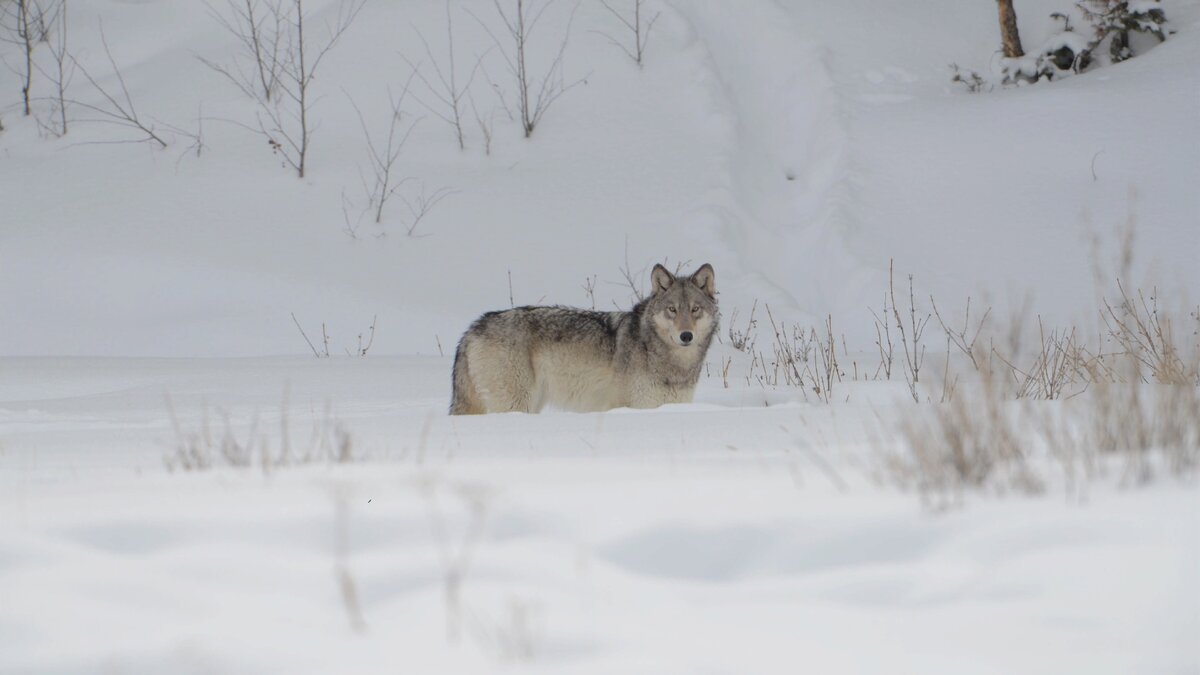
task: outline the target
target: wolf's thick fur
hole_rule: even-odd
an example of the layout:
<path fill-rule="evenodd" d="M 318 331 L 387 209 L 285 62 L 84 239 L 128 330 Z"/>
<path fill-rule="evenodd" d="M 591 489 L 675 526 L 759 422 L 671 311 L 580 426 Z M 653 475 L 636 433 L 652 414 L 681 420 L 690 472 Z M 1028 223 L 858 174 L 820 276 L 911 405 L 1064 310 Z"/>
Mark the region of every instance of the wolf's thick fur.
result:
<path fill-rule="evenodd" d="M 537 412 L 547 405 L 577 412 L 600 411 L 618 407 L 651 408 L 667 403 L 690 402 L 719 319 L 713 268 L 706 263 L 690 276 L 676 277 L 659 264 L 652 270 L 652 294 L 627 312 L 602 312 L 563 307 L 525 307 L 486 313 L 473 323 L 458 343 L 453 370 L 451 414 L 474 414 L 511 411 Z"/>

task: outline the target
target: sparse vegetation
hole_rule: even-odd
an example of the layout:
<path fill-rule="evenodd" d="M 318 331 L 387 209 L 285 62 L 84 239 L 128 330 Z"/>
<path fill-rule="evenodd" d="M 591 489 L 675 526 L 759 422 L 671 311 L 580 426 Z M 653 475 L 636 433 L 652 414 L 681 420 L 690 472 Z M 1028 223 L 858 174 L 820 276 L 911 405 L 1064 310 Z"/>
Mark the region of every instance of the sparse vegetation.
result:
<path fill-rule="evenodd" d="M 137 131 L 137 137 L 116 143 L 153 143 L 164 149 L 169 144 L 159 134 L 153 124 L 141 116 L 134 104 L 133 99 L 109 46 L 102 27 L 99 33 L 106 57 L 115 75 L 120 91 L 112 92 L 101 85 L 89 72 L 85 67 L 72 57 L 71 61 L 73 68 L 78 70 L 104 101 L 98 105 L 75 100 L 69 101 L 74 105 L 98 115 L 89 121 L 108 124 Z"/>
<path fill-rule="evenodd" d="M 406 236 L 419 236 L 416 231 L 423 221 L 442 200 L 457 192 L 446 185 L 430 189 L 425 182 L 414 177 L 398 175 L 398 162 L 408 138 L 420 120 L 412 117 L 402 109 L 416 71 L 409 78 L 398 96 L 388 92 L 389 107 L 387 132 L 381 138 L 373 135 L 361 110 L 351 98 L 350 102 L 356 113 L 364 136 L 368 161 L 368 171 L 359 170 L 362 192 L 361 200 L 352 199 L 343 192 L 342 197 L 344 232 L 352 238 L 358 238 L 363 220 L 369 216 L 377 226 L 383 224 L 386 206 L 394 199 L 402 203 L 407 213 L 404 223 Z M 374 236 L 383 237 L 387 232 L 380 231 Z"/>
<path fill-rule="evenodd" d="M 431 65 L 434 75 L 432 80 L 421 71 L 421 65 L 405 57 L 413 75 L 423 84 L 432 102 L 414 95 L 420 104 L 437 117 L 452 127 L 460 150 L 465 150 L 466 146 L 464 127 L 465 105 L 469 97 L 471 85 L 480 69 L 485 53 L 480 55 L 464 81 L 461 77 L 456 64 L 453 14 L 449 0 L 445 4 L 447 45 L 445 66 L 435 54 L 423 33 L 418 29 L 416 34 Z M 485 140 L 490 136 L 490 131 L 483 127 L 482 121 L 476 110 L 476 121 L 484 128 Z"/>
<path fill-rule="evenodd" d="M 168 471 L 203 471 L 221 467 L 242 468 L 260 467 L 264 473 L 276 468 L 313 463 L 346 463 L 358 460 L 353 438 L 347 427 L 334 416 L 331 406 L 327 405 L 320 416 L 314 414 L 308 438 L 302 449 L 293 447 L 288 395 L 285 391 L 279 411 L 279 434 L 277 438 L 266 430 L 258 411 L 254 411 L 246 424 L 235 423 L 230 411 L 218 409 L 219 425 L 215 426 L 207 406 L 203 408 L 200 419 L 192 426 L 187 426 L 177 417 L 171 396 L 167 395 L 165 401 L 175 438 L 164 457 L 164 463 Z"/>
<path fill-rule="evenodd" d="M 52 35 L 46 36 L 52 64 L 48 70 L 35 63 L 36 69 L 52 84 L 52 94 L 49 98 L 51 106 L 50 115 L 43 121 L 39 120 L 39 125 L 49 134 L 55 137 L 65 136 L 69 130 L 66 93 L 76 69 L 68 51 L 67 4 L 65 0 L 60 0 L 50 20 L 53 26 Z"/>
<path fill-rule="evenodd" d="M 244 4 L 228 0 L 226 14 L 209 5 L 210 12 L 223 27 L 238 40 L 241 50 L 228 66 L 205 60 L 207 66 L 224 76 L 257 103 L 256 126 L 242 125 L 263 135 L 272 152 L 281 157 L 285 165 L 296 171 L 299 178 L 305 178 L 313 132 L 316 126 L 312 114 L 317 98 L 313 89 L 316 75 L 325 58 L 351 25 L 364 5 L 366 0 L 344 0 L 337 5 L 337 16 L 316 42 L 312 39 L 310 22 L 302 0 L 245 0 Z"/>
<path fill-rule="evenodd" d="M 331 338 L 328 332 L 326 322 L 321 323 L 321 345 L 319 349 L 308 336 L 297 317 L 292 312 L 291 317 L 298 330 L 315 357 L 320 358 L 329 358 L 331 354 L 330 346 Z M 377 316 L 373 316 L 372 321 L 367 331 L 358 333 L 356 345 L 352 351 L 350 347 L 343 347 L 343 351 L 349 356 L 366 357 L 372 346 L 375 335 L 377 320 Z"/>
<path fill-rule="evenodd" d="M 499 0 L 492 1 L 503 26 L 502 37 L 490 27 L 488 22 L 476 15 L 471 14 L 490 36 L 512 77 L 516 92 L 517 106 L 525 138 L 531 136 L 547 111 L 555 101 L 573 87 L 582 82 L 582 78 L 568 82 L 564 74 L 564 59 L 569 41 L 575 10 L 571 10 L 564 33 L 556 53 L 544 67 L 536 67 L 530 54 L 530 42 L 539 21 L 556 0 L 546 0 L 540 4 L 533 0 L 513 0 L 508 8 Z"/>
<path fill-rule="evenodd" d="M 435 480 L 425 480 L 419 485 L 426 502 L 430 528 L 438 553 L 442 572 L 447 641 L 452 644 L 460 643 L 463 634 L 464 612 L 462 596 L 462 587 L 468 574 L 485 525 L 494 496 L 486 485 L 471 483 L 446 483 Z M 452 533 L 441 497 L 442 492 L 448 492 L 459 504 L 465 513 L 466 521 L 458 535 Z"/>
<path fill-rule="evenodd" d="M 0 4 L 0 41 L 18 45 L 21 51 L 21 63 L 19 69 L 14 69 L 21 79 L 21 91 L 23 111 L 23 116 L 30 116 L 32 112 L 31 103 L 35 66 L 33 54 L 38 44 L 47 41 L 51 25 L 57 21 L 57 14 L 63 9 L 60 3 L 45 5 L 37 0 L 11 0 Z"/>
<path fill-rule="evenodd" d="M 1177 475 L 1192 475 L 1200 463 L 1200 381 L 1196 376 L 1196 360 L 1185 366 L 1191 380 L 1160 379 L 1145 370 L 1144 361 L 1159 361 L 1167 356 L 1163 350 L 1116 351 L 1097 355 L 1075 342 L 1071 332 L 1064 337 L 1045 340 L 1031 357 L 1030 372 L 1057 360 L 1062 362 L 1063 383 L 1054 387 L 1037 378 L 1031 388 L 1029 374 L 1003 359 L 990 360 L 976 374 L 973 383 L 949 399 L 899 423 L 905 446 L 897 453 L 884 453 L 887 477 L 903 486 L 916 488 L 928 504 L 943 506 L 957 501 L 967 489 L 1038 492 L 1044 488 L 1044 478 L 1055 464 L 1068 479 L 1068 486 L 1080 485 L 1116 460 L 1125 483 L 1147 482 L 1157 471 Z M 1071 394 L 1062 395 L 1062 385 L 1071 388 Z"/>
<path fill-rule="evenodd" d="M 973 312 L 970 297 L 960 318 L 951 318 L 931 295 L 929 315 L 918 309 L 912 276 L 906 307 L 898 308 L 893 282 L 885 296 L 882 315 L 874 311 L 878 367 L 845 371 L 840 364 L 850 360 L 844 339 L 839 356 L 831 316 L 820 326 L 785 325 L 764 305 L 770 328 L 771 351 L 757 350 L 753 304 L 750 319 L 740 324 L 733 309 L 727 344 L 750 357 L 745 380 L 763 387 L 795 387 L 827 404 L 841 381 L 888 381 L 894 361 L 899 362 L 909 394 L 919 406 L 896 422 L 902 444 L 880 447 L 881 479 L 918 492 L 925 503 L 938 509 L 958 502 L 967 490 L 1034 493 L 1045 490 L 1051 472 L 1062 472 L 1074 490 L 1115 462 L 1125 483 L 1145 482 L 1157 474 L 1192 475 L 1200 465 L 1200 308 L 1187 312 L 1184 322 L 1161 306 L 1157 291 L 1131 291 L 1118 279 L 1114 297 L 1103 299 L 1096 313 L 1104 333 L 1088 342 L 1076 327 L 1048 327 L 1041 317 L 1027 322 L 1023 313 L 997 323 L 990 308 Z M 931 371 L 923 365 L 925 334 L 932 317 L 941 331 L 946 350 Z M 732 358 L 726 357 L 708 371 L 728 387 Z M 900 335 L 901 352 L 897 356 L 892 331 Z"/>
<path fill-rule="evenodd" d="M 657 12 L 647 20 L 643 17 L 645 0 L 633 0 L 631 9 L 622 11 L 607 0 L 599 0 L 610 14 L 617 19 L 630 34 L 630 45 L 604 31 L 596 31 L 609 40 L 612 44 L 620 49 L 641 68 L 644 62 L 644 55 L 650 32 L 661 13 Z"/>

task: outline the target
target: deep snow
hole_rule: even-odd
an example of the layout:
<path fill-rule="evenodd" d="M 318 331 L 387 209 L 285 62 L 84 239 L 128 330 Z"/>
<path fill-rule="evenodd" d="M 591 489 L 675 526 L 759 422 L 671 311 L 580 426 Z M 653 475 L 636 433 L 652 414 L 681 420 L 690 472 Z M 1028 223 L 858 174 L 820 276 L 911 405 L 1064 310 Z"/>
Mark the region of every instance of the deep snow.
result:
<path fill-rule="evenodd" d="M 1045 497 L 972 498 L 968 507 L 933 516 L 912 497 L 869 481 L 878 430 L 875 405 L 814 406 L 795 399 L 752 405 L 709 379 L 694 404 L 653 411 L 451 418 L 443 415 L 446 358 L 349 360 L 7 360 L 0 455 L 0 665 L 3 672 L 494 672 L 499 665 L 564 672 L 794 672 L 798 666 L 829 672 L 1061 673 L 1189 672 L 1196 664 L 1200 506 L 1195 488 L 1168 481 L 1151 489 L 1119 490 L 1107 479 L 1070 498 L 1057 484 Z M 339 423 L 352 434 L 356 462 L 168 473 L 161 468 L 181 439 L 208 426 L 216 443 L 226 430 L 221 408 L 238 442 L 264 442 L 277 457 L 286 423 L 294 461 L 312 448 L 313 430 Z M 164 413 L 163 393 L 170 394 L 181 436 Z M 352 581 L 353 611 L 343 598 L 343 573 Z M 460 571 L 461 587 L 449 597 L 447 575 Z"/>

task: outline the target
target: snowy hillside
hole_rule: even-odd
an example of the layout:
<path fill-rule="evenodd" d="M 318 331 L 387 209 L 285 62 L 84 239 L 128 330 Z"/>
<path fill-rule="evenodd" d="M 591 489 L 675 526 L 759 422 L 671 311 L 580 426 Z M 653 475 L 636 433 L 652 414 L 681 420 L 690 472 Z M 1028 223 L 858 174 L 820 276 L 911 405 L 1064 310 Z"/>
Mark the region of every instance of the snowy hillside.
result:
<path fill-rule="evenodd" d="M 0 669 L 4 672 L 496 672 L 499 668 L 560 673 L 1200 673 L 1200 496 L 1194 484 L 1200 452 L 1199 389 L 1161 374 L 1162 363 L 1196 375 L 1193 353 L 1153 342 L 1159 306 L 1191 347 L 1200 275 L 1200 0 L 1163 0 L 1172 35 L 1128 61 L 1059 80 L 972 94 L 951 83 L 949 64 L 986 72 L 997 60 L 996 5 L 983 1 L 645 0 L 642 21 L 654 20 L 640 68 L 620 47 L 634 38 L 600 0 L 550 2 L 528 45 L 538 87 L 561 50 L 560 92 L 526 139 L 510 74 L 500 0 L 368 0 L 319 63 L 308 93 L 311 145 L 302 179 L 266 110 L 218 70 L 248 68 L 223 0 L 68 0 L 68 133 L 60 136 L 51 75 L 59 22 L 36 47 L 31 116 L 21 114 L 22 48 L 0 41 Z M 656 263 L 715 266 L 723 324 L 692 404 L 593 414 L 446 416 L 454 344 L 479 313 L 526 303 L 626 309 Z M 937 320 L 928 324 L 926 370 L 910 389 L 899 335 L 885 377 L 874 312 L 901 320 L 911 274 L 914 318 L 937 304 L 955 326 L 992 309 L 992 340 L 1013 342 L 1011 381 L 995 386 Z M 1101 356 L 1127 345 L 1096 314 L 1119 280 L 1157 302 L 1148 318 L 1152 375 L 1125 378 Z M 1020 430 L 1019 460 L 975 481 L 929 468 L 939 419 L 991 452 Z M 1027 47 L 1040 45 L 1070 0 L 1015 0 Z M 353 2 L 305 0 L 306 38 L 319 51 Z M 372 159 L 402 137 L 379 224 L 371 201 Z M 461 150 L 439 88 L 452 54 L 464 121 Z M 812 348 L 798 387 L 774 343 Z M 899 309 L 886 296 L 892 263 Z M 756 329 L 757 349 L 734 344 Z M 820 370 L 826 347 L 840 363 Z M 635 0 L 608 3 L 627 16 Z"/>
<path fill-rule="evenodd" d="M 397 163 L 412 188 L 452 190 L 407 237 L 408 211 L 394 200 L 379 227 L 367 217 L 356 240 L 347 235 L 342 195 L 359 204 L 368 151 L 352 100 L 377 138 L 386 135 L 388 89 L 398 94 L 410 72 L 406 57 L 437 82 L 417 31 L 438 56 L 446 49 L 443 3 L 368 3 L 317 73 L 309 176 L 296 180 L 257 132 L 255 104 L 199 59 L 232 64 L 236 45 L 200 2 L 79 2 L 70 8 L 70 47 L 100 85 L 119 91 L 98 36 L 102 26 L 137 109 L 172 145 L 105 144 L 139 135 L 111 124 L 87 123 L 98 115 L 80 107 L 67 137 L 46 140 L 15 106 L 19 82 L 8 78 L 0 183 L 5 205 L 0 311 L 7 319 L 0 349 L 7 354 L 212 356 L 298 354 L 308 351 L 288 315 L 293 312 L 312 329 L 325 321 L 339 349 L 379 316 L 378 353 L 436 353 L 483 310 L 507 306 L 510 271 L 514 301 L 591 305 L 582 285 L 596 275 L 596 305 L 628 302 L 620 267 L 643 276 L 655 260 L 712 262 L 719 272 L 725 309 L 762 300 L 801 323 L 831 314 L 859 349 L 871 346 L 869 314 L 886 287 L 888 260 L 948 304 L 986 293 L 1000 308 L 1031 297 L 1038 312 L 1074 321 L 1094 303 L 1091 234 L 1103 238 L 1105 263 L 1116 255 L 1113 231 L 1135 216 L 1137 279 L 1178 291 L 1200 288 L 1196 267 L 1200 135 L 1195 2 L 1168 4 L 1178 36 L 1140 58 L 1055 85 L 966 97 L 951 88 L 946 64 L 985 68 L 995 44 L 993 8 L 955 2 L 884 10 L 873 4 L 683 2 L 659 7 L 641 71 L 598 30 L 620 38 L 622 27 L 598 2 L 582 2 L 575 13 L 563 69 L 566 83 L 582 80 L 554 103 L 529 141 L 503 109 L 488 80 L 513 104 L 504 64 L 480 23 L 499 21 L 489 3 L 454 10 L 458 67 L 466 78 L 480 54 L 488 76 L 476 73 L 471 93 L 482 116 L 495 119 L 490 157 L 472 115 L 461 152 L 452 129 L 416 101 L 438 102 L 416 81 L 405 112 L 420 118 Z M 569 4 L 545 15 L 538 63 L 545 64 L 567 27 Z M 1056 4 L 1047 0 L 1020 8 L 1032 43 Z M 336 19 L 335 2 L 306 4 L 316 28 Z M 103 101 L 78 73 L 71 95 L 92 105 Z M 199 158 L 192 139 L 168 126 L 203 137 Z M 922 30 L 933 16 L 947 29 Z"/>

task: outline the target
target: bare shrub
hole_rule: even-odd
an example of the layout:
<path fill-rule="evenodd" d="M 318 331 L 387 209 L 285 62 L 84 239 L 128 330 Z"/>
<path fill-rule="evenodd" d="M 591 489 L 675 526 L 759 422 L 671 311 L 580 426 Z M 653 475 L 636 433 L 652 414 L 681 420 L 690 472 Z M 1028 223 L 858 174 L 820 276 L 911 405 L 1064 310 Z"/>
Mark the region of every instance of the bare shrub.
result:
<path fill-rule="evenodd" d="M 52 84 L 51 114 L 45 122 L 39 121 L 39 125 L 51 135 L 57 137 L 65 136 L 68 131 L 67 104 L 66 91 L 73 78 L 75 68 L 67 49 L 68 41 L 67 6 L 65 0 L 61 0 L 52 19 L 53 26 L 52 37 L 47 39 L 53 67 L 47 70 L 36 64 L 37 70 Z"/>
<path fill-rule="evenodd" d="M 312 112 L 316 99 L 313 88 L 316 75 L 325 58 L 354 21 L 367 0 L 343 0 L 338 4 L 336 19 L 326 27 L 324 36 L 315 44 L 308 32 L 309 26 L 302 0 L 266 0 L 262 5 L 251 0 L 244 4 L 228 1 L 231 16 L 227 17 L 209 5 L 210 11 L 224 28 L 237 38 L 242 48 L 231 67 L 207 61 L 203 63 L 227 78 L 257 103 L 256 127 L 248 127 L 265 137 L 271 150 L 301 178 L 305 177 L 313 132 L 315 128 Z"/>
<path fill-rule="evenodd" d="M 33 57 L 33 53 L 38 43 L 46 41 L 50 25 L 56 22 L 56 14 L 61 8 L 59 4 L 50 5 L 49 9 L 37 0 L 11 0 L 0 4 L 0 27 L 3 31 L 0 40 L 20 46 L 22 59 L 20 69 L 16 71 L 21 79 L 21 90 L 24 116 L 31 116 L 32 85 L 35 67 Z"/>
<path fill-rule="evenodd" d="M 398 175 L 398 162 L 407 140 L 420 119 L 413 119 L 403 111 L 403 101 L 409 93 L 412 80 L 416 75 L 415 70 L 406 82 L 399 96 L 388 93 L 389 103 L 387 132 L 380 137 L 373 135 L 360 108 L 350 99 L 351 105 L 357 114 L 366 144 L 368 163 L 368 173 L 359 169 L 363 197 L 362 201 L 351 200 L 343 190 L 342 203 L 346 234 L 357 239 L 361 223 L 369 214 L 376 225 L 383 224 L 386 205 L 395 198 L 403 204 L 407 212 L 405 227 L 407 236 L 416 236 L 416 229 L 438 203 L 456 192 L 447 186 L 430 189 L 415 177 Z M 358 212 L 353 218 L 350 212 Z M 382 232 L 375 236 L 383 237 Z"/>
<path fill-rule="evenodd" d="M 843 374 L 839 365 L 836 353 L 836 346 L 831 315 L 827 315 L 822 338 L 818 345 L 818 355 L 819 359 L 818 368 L 821 378 L 821 387 L 817 394 L 823 394 L 826 402 L 830 402 L 833 392 L 835 379 L 840 382 Z"/>
<path fill-rule="evenodd" d="M 1140 291 L 1130 295 L 1118 279 L 1117 285 L 1120 297 L 1115 308 L 1107 299 L 1101 312 L 1101 317 L 1111 338 L 1121 347 L 1122 353 L 1132 359 L 1131 363 L 1135 368 L 1134 377 L 1143 382 L 1152 380 L 1164 384 L 1179 384 L 1200 382 L 1200 371 L 1195 364 L 1186 364 L 1174 333 L 1171 318 L 1159 310 L 1157 298 L 1157 288 L 1152 291 L 1148 302 L 1145 294 Z"/>
<path fill-rule="evenodd" d="M 593 311 L 596 309 L 595 290 L 598 279 L 598 275 L 593 275 L 590 277 L 586 277 L 582 287 L 591 304 L 591 308 Z"/>
<path fill-rule="evenodd" d="M 415 99 L 429 111 L 452 127 L 460 150 L 466 150 L 464 127 L 465 105 L 464 98 L 469 96 L 470 87 L 481 66 L 484 54 L 477 58 L 474 66 L 464 81 L 460 77 L 456 64 L 453 17 L 449 0 L 445 4 L 447 51 L 445 65 L 435 55 L 423 33 L 418 29 L 416 33 L 434 71 L 434 80 L 429 79 L 420 69 L 420 64 L 416 64 L 407 58 L 403 57 L 430 95 L 440 105 L 432 105 L 414 94 Z M 482 127 L 482 122 L 476 110 L 475 117 Z M 490 155 L 490 137 L 487 149 Z M 490 136 L 490 129 L 486 135 Z"/>
<path fill-rule="evenodd" d="M 72 67 L 78 69 L 103 99 L 103 103 L 98 105 L 72 100 L 72 104 L 90 111 L 99 116 L 88 121 L 104 123 L 135 130 L 139 137 L 114 143 L 129 143 L 152 142 L 163 148 L 167 147 L 167 143 L 156 131 L 153 125 L 145 120 L 139 115 L 122 74 L 112 54 L 101 25 L 99 32 L 104 51 L 118 84 L 120 91 L 116 93 L 111 92 L 98 83 L 84 66 L 72 57 Z"/>
<path fill-rule="evenodd" d="M 517 105 L 524 136 L 530 137 L 548 109 L 567 91 L 584 80 L 580 79 L 567 83 L 563 73 L 563 62 L 569 40 L 576 7 L 572 9 L 565 32 L 555 55 L 545 67 L 531 71 L 528 45 L 537 25 L 556 0 L 545 0 L 540 4 L 535 0 L 512 0 L 512 6 L 506 11 L 500 0 L 492 1 L 504 27 L 505 40 L 501 40 L 483 19 L 472 13 L 472 17 L 482 26 L 492 39 L 514 80 L 516 89 Z"/>
<path fill-rule="evenodd" d="M 906 417 L 898 426 L 905 443 L 901 452 L 884 457 L 888 473 L 899 485 L 916 488 L 928 504 L 945 505 L 968 489 L 1012 489 L 1030 493 L 1044 489 L 1046 462 L 1060 465 L 1069 488 L 1074 490 L 1109 463 L 1120 463 L 1123 484 L 1147 482 L 1160 470 L 1175 476 L 1192 475 L 1200 465 L 1200 330 L 1191 331 L 1191 345 L 1153 294 L 1130 293 L 1118 282 L 1120 300 L 1115 304 L 1103 299 L 1100 312 L 1107 330 L 1100 344 L 1086 345 L 1074 328 L 1047 329 L 1039 317 L 1035 350 L 1023 351 L 1012 338 L 1005 356 L 994 344 L 986 358 L 970 359 L 972 379 L 965 388 L 924 413 Z M 950 344 L 960 344 L 959 354 L 970 356 L 977 336 L 942 324 Z M 1116 351 L 1103 351 L 1103 343 L 1116 344 Z"/>
<path fill-rule="evenodd" d="M 494 495 L 485 485 L 470 483 L 451 483 L 430 479 L 421 483 L 421 490 L 426 501 L 431 532 L 437 546 L 443 574 L 443 595 L 446 614 L 446 633 L 448 642 L 455 644 L 461 641 L 463 630 L 463 613 L 462 588 L 471 565 L 486 522 Z M 458 501 L 466 516 L 466 523 L 456 537 L 452 532 L 440 496 L 444 492 L 448 493 Z"/>
<path fill-rule="evenodd" d="M 1072 409 L 1077 435 L 1068 438 L 1068 449 L 1093 451 L 1101 457 L 1116 457 L 1123 460 L 1122 482 L 1145 483 L 1155 474 L 1154 456 L 1163 457 L 1170 474 L 1181 475 L 1194 471 L 1200 459 L 1200 393 L 1195 385 L 1185 384 L 1148 385 L 1099 379 L 1081 400 L 1082 404 Z"/>
<path fill-rule="evenodd" d="M 356 113 L 365 139 L 371 177 L 369 181 L 365 176 L 361 176 L 367 198 L 367 210 L 371 212 L 376 225 L 382 222 L 384 210 L 388 201 L 411 177 L 399 177 L 395 175 L 396 164 L 407 140 L 419 120 L 405 121 L 407 117 L 402 109 L 404 99 L 409 89 L 411 77 L 397 98 L 388 92 L 389 104 L 387 133 L 382 141 L 373 137 L 360 108 L 351 99 L 350 102 Z"/>
<path fill-rule="evenodd" d="M 899 424 L 899 431 L 906 445 L 900 453 L 886 457 L 885 463 L 891 475 L 901 486 L 915 488 L 928 506 L 944 507 L 960 499 L 964 490 L 987 488 L 1002 490 L 1012 489 L 1024 492 L 1039 492 L 1045 486 L 1029 464 L 1026 436 L 1022 433 L 1018 404 L 1004 394 L 1003 386 L 985 369 L 975 387 L 919 413 L 905 416 Z"/>
<path fill-rule="evenodd" d="M 971 297 L 967 298 L 962 328 L 951 328 L 942 317 L 932 296 L 930 296 L 931 307 L 950 344 L 968 358 L 973 368 L 978 370 L 980 355 L 975 347 L 991 313 L 991 307 L 987 309 L 971 331 L 970 313 Z"/>
<path fill-rule="evenodd" d="M 761 369 L 763 373 L 756 378 L 762 386 L 791 386 L 800 388 L 806 393 L 811 390 L 821 402 L 831 402 L 835 382 L 840 382 L 843 374 L 838 363 L 831 317 L 827 317 L 820 336 L 816 328 L 805 328 L 793 323 L 790 328 L 785 324 L 776 322 L 769 305 L 764 304 L 772 332 L 772 351 L 773 361 L 767 361 L 760 352 L 753 354 L 747 381 L 753 377 L 756 369 Z"/>
<path fill-rule="evenodd" d="M 216 410 L 221 422 L 220 434 L 215 433 L 208 408 L 203 408 L 199 422 L 195 427 L 187 428 L 178 419 L 171 397 L 166 394 L 165 402 L 175 439 L 164 457 L 164 463 L 168 471 L 199 471 L 220 467 L 245 468 L 260 466 L 265 473 L 279 467 L 320 462 L 345 463 L 357 460 L 353 438 L 346 426 L 333 416 L 331 407 L 327 405 L 321 417 L 314 416 L 307 444 L 303 452 L 294 452 L 291 443 L 288 396 L 285 392 L 280 408 L 281 435 L 276 443 L 261 426 L 259 413 L 255 411 L 244 428 L 234 424 L 231 414 L 226 410 Z"/>
<path fill-rule="evenodd" d="M 225 0 L 225 11 L 218 10 L 209 0 L 204 0 L 210 14 L 225 30 L 237 39 L 241 52 L 230 66 L 199 58 L 205 65 L 226 77 L 246 95 L 257 100 L 270 101 L 277 95 L 282 72 L 286 37 L 284 4 L 279 0 Z"/>
<path fill-rule="evenodd" d="M 1082 371 L 1093 356 L 1080 342 L 1076 328 L 1053 329 L 1047 332 L 1039 315 L 1038 320 L 1038 338 L 1035 349 L 1030 352 L 1021 348 L 1019 341 L 1011 341 L 1008 354 L 993 344 L 987 362 L 976 366 L 976 371 L 1000 372 L 1002 378 L 1009 384 L 1008 393 L 1018 399 L 1052 400 L 1072 397 L 1085 389 L 1089 381 Z"/>
<path fill-rule="evenodd" d="M 329 358 L 331 354 L 330 348 L 331 338 L 328 332 L 326 323 L 322 321 L 321 328 L 322 346 L 319 350 L 304 330 L 296 316 L 292 312 L 291 317 L 298 330 L 315 357 L 320 358 Z M 376 330 L 377 316 L 374 316 L 368 330 L 357 334 L 357 345 L 352 352 L 348 346 L 343 348 L 347 356 L 365 357 L 372 346 Z M 367 338 L 364 343 L 364 334 Z"/>
<path fill-rule="evenodd" d="M 642 289 L 638 280 L 644 277 L 645 267 L 635 273 L 631 267 L 629 261 L 629 251 L 628 236 L 625 240 L 624 257 L 624 264 L 619 270 L 624 282 L 630 289 L 634 299 L 635 303 L 643 301 L 646 297 Z"/>
<path fill-rule="evenodd" d="M 913 286 L 914 276 L 909 274 L 909 300 L 908 315 L 909 321 L 907 330 L 899 308 L 895 300 L 893 275 L 895 263 L 889 263 L 889 292 L 892 312 L 904 352 L 904 375 L 915 403 L 919 401 L 919 393 L 920 373 L 925 354 L 925 347 L 922 343 L 925 329 L 931 317 L 928 313 L 919 319 Z"/>
<path fill-rule="evenodd" d="M 776 322 L 768 304 L 764 305 L 772 331 L 772 350 L 774 358 L 772 372 L 767 373 L 765 359 L 759 359 L 764 369 L 764 382 L 776 387 L 782 381 L 785 385 L 804 387 L 805 373 L 810 370 L 813 346 L 816 341 L 815 334 L 794 323 L 790 328 L 785 324 Z"/>
<path fill-rule="evenodd" d="M 400 198 L 408 213 L 408 222 L 405 234 L 410 237 L 418 236 L 416 230 L 424 220 L 441 201 L 457 192 L 448 186 L 441 186 L 434 188 L 429 187 L 421 180 L 416 190 L 409 195 L 401 194 Z"/>
<path fill-rule="evenodd" d="M 737 328 L 738 309 L 734 307 L 729 321 L 728 336 L 730 346 L 739 351 L 746 353 L 752 353 L 757 340 L 757 323 L 755 317 L 758 301 L 754 300 L 744 328 Z"/>
<path fill-rule="evenodd" d="M 894 362 L 895 346 L 890 330 L 891 323 L 889 317 L 890 313 L 888 303 L 889 294 L 884 293 L 882 312 L 877 314 L 874 309 L 870 310 L 874 319 L 874 325 L 876 336 L 875 343 L 878 349 L 880 361 L 873 378 L 878 379 L 881 372 L 886 380 L 890 381 Z"/>
<path fill-rule="evenodd" d="M 494 132 L 494 120 L 496 111 L 494 107 L 486 116 L 481 114 L 475 102 L 474 97 L 468 94 L 469 101 L 471 105 L 472 113 L 484 142 L 484 151 L 487 156 L 491 155 Z"/>
<path fill-rule="evenodd" d="M 644 0 L 633 0 L 631 10 L 623 12 L 614 7 L 608 0 L 600 0 L 601 4 L 629 31 L 632 44 L 628 45 L 605 32 L 597 31 L 620 49 L 641 68 L 643 64 L 644 53 L 651 29 L 661 13 L 657 12 L 647 21 L 643 21 L 643 10 Z"/>

